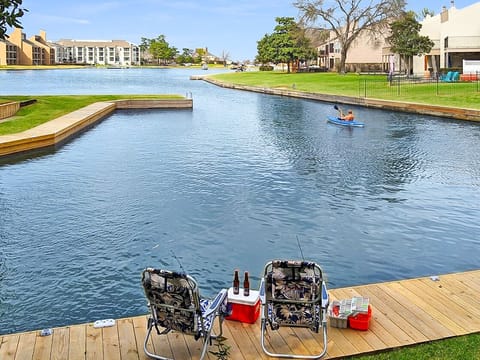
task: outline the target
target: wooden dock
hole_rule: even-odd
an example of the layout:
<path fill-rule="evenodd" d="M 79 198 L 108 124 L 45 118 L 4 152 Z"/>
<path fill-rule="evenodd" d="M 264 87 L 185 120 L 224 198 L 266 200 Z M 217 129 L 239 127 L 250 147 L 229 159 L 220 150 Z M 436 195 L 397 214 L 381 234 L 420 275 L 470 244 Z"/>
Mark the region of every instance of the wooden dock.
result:
<path fill-rule="evenodd" d="M 429 277 L 329 290 L 331 299 L 342 299 L 360 295 L 369 297 L 372 308 L 372 318 L 368 332 L 328 327 L 328 352 L 325 358 L 330 359 L 385 350 L 436 340 L 480 332 L 480 270 L 461 273 L 441 275 L 437 279 Z M 146 332 L 146 315 L 116 320 L 115 326 L 95 329 L 93 323 L 55 328 L 51 336 L 42 336 L 36 331 L 0 336 L 0 360 L 43 359 L 101 359 L 147 359 L 142 348 Z M 230 321 L 225 321 L 224 334 L 231 349 L 230 359 L 268 359 L 261 350 L 259 321 L 253 325 Z M 312 334 L 309 330 L 285 328 L 275 332 L 269 331 L 269 341 L 277 352 L 290 349 L 306 355 L 321 349 L 321 334 Z M 176 359 L 198 359 L 201 343 L 177 333 L 171 333 L 167 336 L 153 336 L 154 341 L 150 346 Z M 215 356 L 209 354 L 209 359 L 216 360 Z M 217 350 L 214 345 L 209 350 Z"/>

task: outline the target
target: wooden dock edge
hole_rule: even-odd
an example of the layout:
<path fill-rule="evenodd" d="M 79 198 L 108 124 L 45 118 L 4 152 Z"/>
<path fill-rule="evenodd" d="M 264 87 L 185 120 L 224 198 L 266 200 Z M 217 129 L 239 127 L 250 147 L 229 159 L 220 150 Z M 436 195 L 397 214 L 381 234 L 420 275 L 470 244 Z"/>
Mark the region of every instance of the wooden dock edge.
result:
<path fill-rule="evenodd" d="M 117 110 L 138 109 L 189 109 L 193 108 L 193 99 L 126 99 L 107 102 L 97 102 L 28 130 L 20 133 L 0 136 L 0 157 L 55 146 L 68 140 L 79 132 L 98 122 Z"/>
<path fill-rule="evenodd" d="M 329 320 L 328 331 L 328 351 L 325 359 L 335 359 L 375 353 L 480 332 L 480 269 L 465 272 L 363 285 L 329 290 L 331 300 L 349 298 L 353 296 L 368 296 L 372 307 L 372 317 L 369 329 L 365 331 L 332 327 Z M 116 359 L 120 360 L 129 359 L 147 360 L 142 348 L 146 332 L 147 315 L 139 315 L 127 318 L 117 319 L 114 326 L 94 329 L 93 322 L 89 323 L 53 328 L 52 336 L 40 336 L 40 330 L 0 335 L 0 360 L 25 359 Z M 224 323 L 224 334 L 231 349 L 232 358 L 240 360 L 261 359 L 271 359 L 264 354 L 260 346 L 260 318 L 253 325 L 230 320 Z M 283 328 L 278 331 L 268 331 L 267 341 L 276 351 L 289 350 L 306 355 L 317 352 L 321 347 L 321 336 L 304 329 Z M 147 346 L 178 359 L 198 359 L 201 341 L 194 341 L 192 337 L 173 332 L 161 337 L 154 335 Z M 217 359 L 208 353 L 207 358 L 211 360 Z"/>

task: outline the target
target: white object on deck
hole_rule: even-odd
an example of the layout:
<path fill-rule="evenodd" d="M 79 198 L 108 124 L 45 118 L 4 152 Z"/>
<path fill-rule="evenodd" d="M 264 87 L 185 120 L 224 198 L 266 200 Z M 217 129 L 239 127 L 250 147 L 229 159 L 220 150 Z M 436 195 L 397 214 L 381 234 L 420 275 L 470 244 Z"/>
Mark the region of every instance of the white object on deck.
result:
<path fill-rule="evenodd" d="M 93 325 L 95 329 L 96 328 L 100 328 L 114 326 L 115 324 L 115 320 L 113 319 L 102 319 L 104 320 L 99 320 L 95 321 Z"/>

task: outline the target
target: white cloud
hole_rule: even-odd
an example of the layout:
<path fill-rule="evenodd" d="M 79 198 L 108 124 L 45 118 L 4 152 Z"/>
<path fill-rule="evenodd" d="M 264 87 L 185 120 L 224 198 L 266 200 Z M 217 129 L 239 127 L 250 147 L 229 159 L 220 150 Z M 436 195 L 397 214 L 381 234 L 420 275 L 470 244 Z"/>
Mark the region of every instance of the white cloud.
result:
<path fill-rule="evenodd" d="M 86 19 L 77 18 L 61 16 L 36 14 L 35 17 L 39 19 L 37 20 L 43 22 L 50 24 L 73 24 L 86 25 L 90 24 L 90 21 Z"/>

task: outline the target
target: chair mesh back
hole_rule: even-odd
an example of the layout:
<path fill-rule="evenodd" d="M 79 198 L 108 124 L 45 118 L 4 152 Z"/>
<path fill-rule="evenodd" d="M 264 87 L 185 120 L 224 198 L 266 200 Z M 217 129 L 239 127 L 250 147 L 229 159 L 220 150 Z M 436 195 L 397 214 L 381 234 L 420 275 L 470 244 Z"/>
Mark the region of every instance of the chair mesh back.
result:
<path fill-rule="evenodd" d="M 268 306 L 268 319 L 272 328 L 276 328 L 280 326 L 290 326 L 307 327 L 318 333 L 321 314 L 320 310 L 322 273 L 316 263 L 296 261 L 282 261 L 278 260 L 272 262 L 271 268 L 265 275 L 266 299 Z"/>
<path fill-rule="evenodd" d="M 198 326 L 197 315 L 200 309 L 198 290 L 195 283 L 189 279 L 188 275 L 162 270 L 150 270 L 148 269 L 143 272 L 142 283 L 152 311 L 156 320 L 156 324 L 167 329 L 180 331 L 189 334 L 196 334 L 198 331 Z"/>

